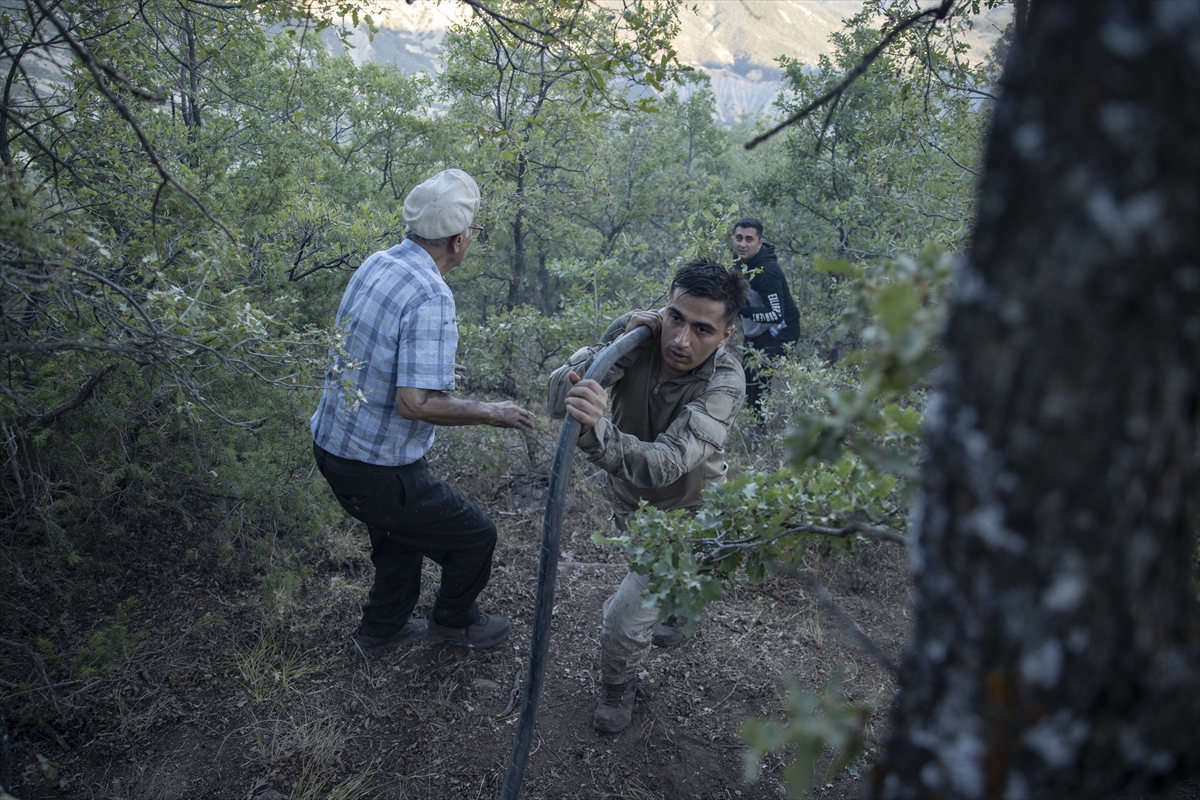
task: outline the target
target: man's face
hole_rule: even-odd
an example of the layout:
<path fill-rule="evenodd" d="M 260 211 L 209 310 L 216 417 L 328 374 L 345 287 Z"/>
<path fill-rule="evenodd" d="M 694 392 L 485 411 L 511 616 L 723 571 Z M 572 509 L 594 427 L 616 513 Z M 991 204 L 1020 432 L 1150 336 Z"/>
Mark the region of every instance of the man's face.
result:
<path fill-rule="evenodd" d="M 482 227 L 473 223 L 469 228 L 467 234 L 453 236 L 447 246 L 449 258 L 447 265 L 442 274 L 444 276 L 464 262 L 471 245 L 474 241 L 478 231 L 482 231 Z"/>
<path fill-rule="evenodd" d="M 732 322 L 726 318 L 725 305 L 719 301 L 686 294 L 682 288 L 676 288 L 672 292 L 664 309 L 660 345 L 660 354 L 663 365 L 672 372 L 678 375 L 686 374 L 702 364 L 721 346 L 728 340 L 734 329 Z"/>
<path fill-rule="evenodd" d="M 733 244 L 736 255 L 743 262 L 747 262 L 760 252 L 762 240 L 755 228 L 737 227 L 734 232 Z"/>

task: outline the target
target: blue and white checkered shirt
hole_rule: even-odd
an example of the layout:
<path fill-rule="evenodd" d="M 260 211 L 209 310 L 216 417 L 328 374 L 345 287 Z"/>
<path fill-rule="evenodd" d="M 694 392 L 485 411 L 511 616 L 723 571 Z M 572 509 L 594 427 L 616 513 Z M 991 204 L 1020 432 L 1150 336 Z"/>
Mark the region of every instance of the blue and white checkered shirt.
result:
<path fill-rule="evenodd" d="M 397 466 L 411 463 L 423 457 L 434 442 L 435 426 L 429 422 L 404 420 L 395 406 L 396 387 L 451 391 L 454 387 L 454 362 L 457 338 L 454 297 L 428 253 L 408 239 L 388 250 L 374 253 L 354 272 L 343 296 L 335 323 L 341 334 L 343 353 L 332 352 L 321 399 L 310 425 L 315 443 L 332 455 L 378 465 Z"/>

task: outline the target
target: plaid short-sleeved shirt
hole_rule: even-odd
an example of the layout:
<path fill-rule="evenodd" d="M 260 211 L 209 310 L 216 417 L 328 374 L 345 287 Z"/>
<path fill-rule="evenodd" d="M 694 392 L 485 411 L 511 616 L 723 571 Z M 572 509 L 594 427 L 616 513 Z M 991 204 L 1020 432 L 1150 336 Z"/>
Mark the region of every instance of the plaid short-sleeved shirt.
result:
<path fill-rule="evenodd" d="M 408 239 L 388 250 L 374 253 L 355 271 L 343 295 L 335 323 L 341 334 L 344 353 L 332 353 L 320 402 L 309 424 L 315 441 L 324 450 L 340 457 L 385 466 L 407 465 L 421 458 L 432 446 L 436 426 L 426 422 L 405 420 L 395 406 L 396 387 L 451 391 L 454 387 L 454 360 L 457 343 L 454 299 L 430 255 Z"/>

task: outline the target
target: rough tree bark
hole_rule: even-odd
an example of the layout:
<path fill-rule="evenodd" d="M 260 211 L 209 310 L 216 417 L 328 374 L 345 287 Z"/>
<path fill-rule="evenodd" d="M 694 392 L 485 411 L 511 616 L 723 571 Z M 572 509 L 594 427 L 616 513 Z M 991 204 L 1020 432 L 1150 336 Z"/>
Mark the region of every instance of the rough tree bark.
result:
<path fill-rule="evenodd" d="M 913 554 L 918 622 L 903 672 L 888 748 L 871 776 L 870 793 L 885 797 L 1092 797 L 1160 790 L 1200 769 L 1200 618 L 1192 562 L 1197 509 L 1200 325 L 1200 4 L 1170 0 L 1039 1 L 1032 4 L 1027 37 L 1015 44 L 991 133 L 974 244 L 959 281 L 947 335 L 947 363 L 939 396 L 931 410 L 920 522 Z"/>

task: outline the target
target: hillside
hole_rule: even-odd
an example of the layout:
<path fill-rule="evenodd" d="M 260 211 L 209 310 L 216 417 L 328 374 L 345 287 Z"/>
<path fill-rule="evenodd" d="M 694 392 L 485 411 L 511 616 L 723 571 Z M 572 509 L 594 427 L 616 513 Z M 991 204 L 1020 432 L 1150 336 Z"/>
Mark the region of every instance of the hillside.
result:
<path fill-rule="evenodd" d="M 122 547 L 110 558 L 54 567 L 45 586 L 24 596 L 47 619 L 76 618 L 83 638 L 125 607 L 129 635 L 140 644 L 110 670 L 76 686 L 50 723 L 11 718 L 15 764 L 27 766 L 17 795 L 23 800 L 75 800 L 87 798 L 298 800 L 471 800 L 495 797 L 507 766 L 531 647 L 532 612 L 549 462 L 524 464 L 527 451 L 518 437 L 497 438 L 466 428 L 441 431 L 430 459 L 458 489 L 481 503 L 500 529 L 494 569 L 480 605 L 513 619 L 512 639 L 490 650 L 466 650 L 430 643 L 367 657 L 350 642 L 373 574 L 357 522 L 336 526 L 287 556 L 298 571 L 295 583 L 259 586 L 224 569 L 181 528 L 170 529 L 142 548 Z M 817 692 L 839 673 L 846 696 L 866 709 L 863 753 L 846 769 L 827 774 L 828 754 L 821 761 L 819 800 L 852 800 L 885 738 L 894 678 L 847 633 L 849 619 L 898 661 L 912 618 L 904 550 L 893 544 L 864 545 L 861 559 L 822 560 L 813 548 L 801 565 L 754 585 L 741 581 L 709 608 L 695 637 L 674 650 L 655 649 L 646 663 L 632 726 L 620 735 L 599 734 L 592 728 L 601 605 L 624 575 L 624 556 L 590 542 L 593 530 L 608 530 L 604 476 L 580 460 L 564 523 L 549 670 L 522 796 L 527 800 L 778 800 L 791 757 L 782 751 L 767 757 L 757 783 L 743 781 L 741 724 L 747 717 L 770 716 L 785 706 L 790 680 Z M 730 457 L 739 469 L 783 458 L 777 447 L 753 449 L 740 438 Z M 428 611 L 438 580 L 437 566 L 427 561 L 418 614 Z M 543 459 L 551 453 L 558 425 L 544 418 L 535 437 Z M 499 446 L 497 469 L 481 468 L 471 454 Z M 834 613 L 817 595 L 825 586 L 841 611 Z M 311 490 L 329 491 L 317 476 Z"/>
<path fill-rule="evenodd" d="M 862 8 L 861 0 L 703 0 L 681 14 L 681 29 L 675 43 L 681 62 L 705 71 L 711 78 L 720 122 L 727 124 L 767 114 L 779 90 L 781 73 L 775 60 L 784 55 L 814 66 L 821 55 L 830 52 L 829 36 Z M 465 20 L 469 12 L 461 3 L 420 0 L 410 5 L 401 0 L 384 0 L 374 20 L 379 29 L 372 39 L 362 25 L 353 34 L 353 57 L 357 63 L 368 60 L 395 64 L 406 72 L 440 71 L 438 52 L 447 27 Z M 1001 7 L 978 16 L 970 41 L 973 57 L 982 59 L 1005 25 L 1011 10 Z M 339 50 L 341 46 L 330 36 L 330 45 Z"/>

